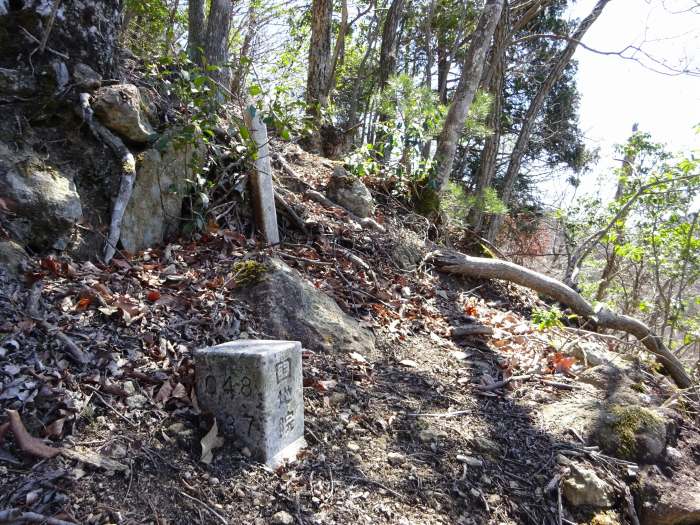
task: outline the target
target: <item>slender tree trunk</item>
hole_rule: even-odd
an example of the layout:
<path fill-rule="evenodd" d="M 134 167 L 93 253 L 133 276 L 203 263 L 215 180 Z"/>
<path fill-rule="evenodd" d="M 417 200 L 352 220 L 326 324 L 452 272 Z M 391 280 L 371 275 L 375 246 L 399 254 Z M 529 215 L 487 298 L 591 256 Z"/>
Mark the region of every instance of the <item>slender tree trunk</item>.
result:
<path fill-rule="evenodd" d="M 311 39 L 309 53 L 306 99 L 309 114 L 315 117 L 320 117 L 321 109 L 327 104 L 326 89 L 331 68 L 331 42 L 332 0 L 314 0 L 312 7 Z"/>
<path fill-rule="evenodd" d="M 458 141 L 465 124 L 468 112 L 481 79 L 488 50 L 504 4 L 504 0 L 487 0 L 479 19 L 463 64 L 461 76 L 441 132 L 438 141 L 436 156 L 437 165 L 435 174 L 431 183 L 435 186 L 429 190 L 435 190 L 439 194 L 446 189 L 452 169 Z"/>
<path fill-rule="evenodd" d="M 238 65 L 235 70 L 231 84 L 231 92 L 236 96 L 241 97 L 244 84 L 249 70 L 249 66 L 247 62 L 244 66 L 244 59 L 249 58 L 253 42 L 257 29 L 257 3 L 251 1 L 248 13 L 248 25 L 244 40 L 240 50 Z"/>
<path fill-rule="evenodd" d="M 580 41 L 591 26 L 597 19 L 610 0 L 599 0 L 592 11 L 580 24 L 572 36 L 564 50 L 556 61 L 540 88 L 531 102 L 525 115 L 519 135 L 510 157 L 508 168 L 505 176 L 501 199 L 506 205 L 510 202 L 517 177 L 520 171 L 523 158 L 526 152 L 531 133 L 546 98 L 552 88 L 560 78 L 565 68 L 570 61 Z M 488 230 L 487 239 L 493 242 L 500 228 L 502 216 L 494 216 Z"/>
<path fill-rule="evenodd" d="M 383 91 L 391 75 L 395 72 L 398 46 L 397 32 L 404 4 L 404 0 L 392 0 L 385 21 L 383 28 L 380 52 L 379 73 L 379 85 L 380 91 Z"/>
<path fill-rule="evenodd" d="M 606 258 L 606 263 L 601 274 L 600 280 L 595 297 L 595 302 L 602 302 L 606 295 L 611 282 L 612 277 L 617 271 L 619 265 L 616 247 L 618 245 L 624 244 L 625 227 L 624 226 L 628 213 L 626 213 L 616 221 L 614 229 L 616 235 L 615 243 L 614 241 Z M 618 179 L 618 183 L 615 196 L 615 201 L 619 203 L 623 197 L 627 187 L 626 180 L 633 171 L 633 164 L 635 161 L 635 154 L 629 150 L 622 161 L 621 172 L 622 176 Z M 636 132 L 636 123 L 633 129 L 633 133 Z"/>
<path fill-rule="evenodd" d="M 475 192 L 476 204 L 470 211 L 468 221 L 475 232 L 480 233 L 483 225 L 484 213 L 484 199 L 486 190 L 491 184 L 495 176 L 497 165 L 497 157 L 501 136 L 501 116 L 503 103 L 504 67 L 505 51 L 509 33 L 509 15 L 507 6 L 502 10 L 501 19 L 496 29 L 491 55 L 489 70 L 485 76 L 485 85 L 494 98 L 488 118 L 488 124 L 492 132 L 486 140 L 480 156 L 479 167 L 477 171 Z"/>
<path fill-rule="evenodd" d="M 175 20 L 178 11 L 179 5 L 179 0 L 174 0 L 171 7 L 169 12 L 168 25 L 166 31 L 164 46 L 164 53 L 167 57 L 171 54 L 173 42 L 174 42 Z"/>
<path fill-rule="evenodd" d="M 348 11 L 347 0 L 341 0 L 341 20 L 339 30 L 334 48 L 333 55 L 331 62 L 327 83 L 324 90 L 324 96 L 329 99 L 333 90 L 335 87 L 338 67 L 344 62 L 345 48 L 345 40 L 348 29 Z"/>
<path fill-rule="evenodd" d="M 227 64 L 228 60 L 229 36 L 233 11 L 233 0 L 211 0 L 209 15 L 207 19 L 207 29 L 205 41 L 205 57 L 207 65 L 219 68 L 209 74 L 218 85 L 228 88 L 230 77 L 230 70 Z M 223 102 L 225 93 L 219 86 L 217 90 L 216 99 L 219 103 Z"/>
<path fill-rule="evenodd" d="M 188 0 L 188 53 L 191 61 L 199 65 L 203 65 L 202 58 L 202 51 L 204 48 L 205 22 L 205 0 Z"/>
<path fill-rule="evenodd" d="M 432 73 L 434 66 L 434 59 L 432 45 L 432 22 L 436 5 L 436 0 L 431 0 L 428 11 L 425 23 L 425 50 L 426 58 L 425 81 L 427 88 L 432 89 Z"/>
<path fill-rule="evenodd" d="M 441 104 L 448 104 L 447 91 L 447 84 L 448 74 L 451 67 L 451 62 L 449 52 L 447 45 L 442 39 L 438 39 L 437 54 L 437 78 L 438 82 L 437 89 L 438 96 Z"/>

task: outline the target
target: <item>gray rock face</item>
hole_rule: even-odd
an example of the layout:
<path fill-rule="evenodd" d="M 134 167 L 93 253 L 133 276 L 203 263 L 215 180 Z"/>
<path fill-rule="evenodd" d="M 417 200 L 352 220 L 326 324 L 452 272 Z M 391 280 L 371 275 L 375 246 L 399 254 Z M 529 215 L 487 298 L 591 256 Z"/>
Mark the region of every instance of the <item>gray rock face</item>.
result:
<path fill-rule="evenodd" d="M 81 202 L 72 179 L 46 163 L 32 152 L 28 151 L 16 152 L 0 141 L 0 193 L 7 207 L 11 210 L 10 223 L 19 241 L 40 250 L 51 248 L 63 250 L 67 247 L 71 232 L 75 224 L 82 216 Z"/>
<path fill-rule="evenodd" d="M 101 83 L 101 76 L 89 66 L 82 63 L 78 63 L 74 66 L 73 73 L 73 79 L 77 85 L 84 89 L 93 90 L 99 88 Z"/>
<path fill-rule="evenodd" d="M 350 176 L 343 167 L 337 166 L 334 171 L 328 184 L 326 191 L 327 195 L 330 199 L 359 217 L 362 218 L 368 217 L 374 213 L 374 204 L 372 196 L 368 189 L 358 178 Z"/>
<path fill-rule="evenodd" d="M 191 144 L 180 145 L 173 138 L 175 134 L 168 134 L 160 139 L 153 148 L 147 150 L 137 157 L 137 174 L 133 191 L 133 196 L 127 207 L 123 220 L 120 240 L 124 248 L 132 254 L 161 243 L 170 236 L 177 234 L 181 213 L 182 201 L 186 191 L 186 179 L 191 177 L 193 163 L 202 158 L 202 145 L 196 147 Z"/>
<path fill-rule="evenodd" d="M 687 457 L 685 465 L 673 474 L 673 478 L 668 478 L 662 474 L 654 467 L 647 467 L 642 474 L 641 490 L 637 497 L 640 503 L 638 512 L 641 525 L 689 525 L 700 524 L 700 474 L 691 457 Z"/>
<path fill-rule="evenodd" d="M 200 406 L 205 410 L 215 415 L 224 434 L 237 438 L 256 458 L 275 468 L 286 459 L 291 459 L 304 445 L 304 412 L 302 388 L 302 370 L 301 347 L 300 342 L 292 341 L 239 340 L 195 351 L 197 395 Z"/>
<path fill-rule="evenodd" d="M 137 143 L 148 143 L 154 140 L 157 135 L 151 126 L 144 111 L 144 105 L 137 87 L 130 84 L 123 84 L 101 88 L 95 92 L 93 106 L 96 116 L 108 128 L 127 140 Z"/>
<path fill-rule="evenodd" d="M 401 270 L 408 271 L 414 270 L 418 264 L 422 261 L 428 251 L 423 241 L 419 238 L 417 234 L 410 230 L 403 229 L 397 237 L 394 245 L 391 250 L 391 257 L 393 261 Z"/>
<path fill-rule="evenodd" d="M 358 322 L 341 310 L 333 299 L 317 289 L 297 272 L 281 261 L 271 258 L 267 263 L 269 269 L 264 274 L 260 282 L 247 288 L 242 291 L 243 296 L 251 304 L 262 321 L 262 328 L 268 335 L 276 338 L 300 341 L 305 348 L 321 351 L 344 351 L 365 354 L 373 352 L 375 343 L 373 334 L 368 330 L 360 327 Z"/>
<path fill-rule="evenodd" d="M 27 254 L 23 248 L 18 244 L 12 241 L 0 241 L 0 268 L 4 270 L 6 274 L 12 277 L 18 277 L 23 269 L 22 267 L 29 259 Z"/>
<path fill-rule="evenodd" d="M 596 508 L 608 508 L 612 506 L 613 489 L 610 485 L 599 477 L 593 470 L 581 465 L 571 464 L 571 474 L 563 480 L 563 494 L 569 504 L 576 507 L 585 506 Z"/>

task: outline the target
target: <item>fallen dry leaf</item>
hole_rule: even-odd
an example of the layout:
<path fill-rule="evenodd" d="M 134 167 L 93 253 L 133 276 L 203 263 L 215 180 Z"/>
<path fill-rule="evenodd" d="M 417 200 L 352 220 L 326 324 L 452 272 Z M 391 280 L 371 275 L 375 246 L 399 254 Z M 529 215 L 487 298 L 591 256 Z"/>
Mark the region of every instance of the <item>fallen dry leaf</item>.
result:
<path fill-rule="evenodd" d="M 210 430 L 200 441 L 202 449 L 201 462 L 209 465 L 213 459 L 213 450 L 222 446 L 224 442 L 223 437 L 218 436 L 218 426 L 216 420 L 215 420 Z"/>

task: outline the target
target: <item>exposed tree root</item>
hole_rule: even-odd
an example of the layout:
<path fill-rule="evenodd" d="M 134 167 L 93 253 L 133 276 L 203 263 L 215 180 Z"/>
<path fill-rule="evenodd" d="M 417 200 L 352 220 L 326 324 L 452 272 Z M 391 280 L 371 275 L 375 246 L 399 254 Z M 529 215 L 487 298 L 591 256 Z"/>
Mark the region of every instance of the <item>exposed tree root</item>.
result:
<path fill-rule="evenodd" d="M 89 93 L 80 93 L 80 104 L 83 118 L 96 138 L 106 143 L 120 159 L 122 172 L 119 191 L 113 206 L 109 233 L 105 244 L 103 257 L 104 263 L 109 263 L 115 254 L 117 244 L 120 236 L 122 220 L 127 206 L 131 196 L 136 175 L 136 167 L 134 157 L 122 140 L 93 118 L 94 114 L 89 101 Z"/>
<path fill-rule="evenodd" d="M 440 271 L 474 278 L 489 279 L 502 279 L 531 289 L 547 296 L 569 307 L 575 313 L 583 318 L 593 320 L 599 327 L 622 331 L 635 336 L 665 367 L 679 388 L 689 388 L 692 384 L 691 379 L 681 363 L 669 350 L 658 336 L 647 326 L 637 319 L 616 313 L 604 308 L 597 311 L 578 293 L 560 281 L 510 262 L 494 259 L 468 256 L 457 252 L 438 251 L 429 254 L 428 258 L 432 260 Z"/>

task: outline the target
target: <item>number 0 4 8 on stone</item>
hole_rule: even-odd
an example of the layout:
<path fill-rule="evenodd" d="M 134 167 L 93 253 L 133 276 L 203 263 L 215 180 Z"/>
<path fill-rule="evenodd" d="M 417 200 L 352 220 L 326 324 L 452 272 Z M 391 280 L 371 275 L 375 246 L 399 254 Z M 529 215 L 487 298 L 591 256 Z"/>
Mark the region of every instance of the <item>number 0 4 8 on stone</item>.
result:
<path fill-rule="evenodd" d="M 201 408 L 215 416 L 225 436 L 236 438 L 249 448 L 255 458 L 275 468 L 286 459 L 294 458 L 298 451 L 305 446 L 302 384 L 301 343 L 294 341 L 259 340 L 240 340 L 197 350 L 195 354 L 195 363 L 198 400 Z"/>

